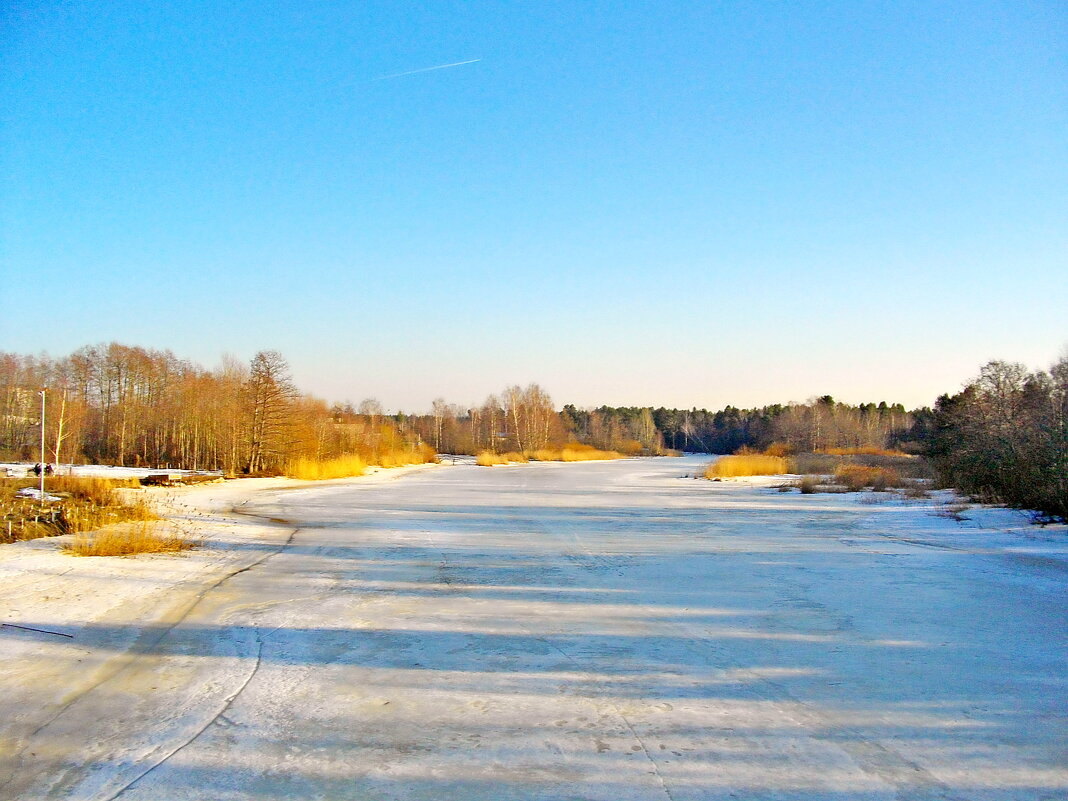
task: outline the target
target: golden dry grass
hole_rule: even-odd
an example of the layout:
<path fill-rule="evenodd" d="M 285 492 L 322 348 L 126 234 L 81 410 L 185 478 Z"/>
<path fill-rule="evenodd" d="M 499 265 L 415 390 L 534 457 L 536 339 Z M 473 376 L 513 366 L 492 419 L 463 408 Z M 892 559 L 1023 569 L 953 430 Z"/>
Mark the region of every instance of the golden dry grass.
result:
<path fill-rule="evenodd" d="M 575 442 L 570 442 L 559 448 L 550 448 L 540 449 L 528 454 L 530 459 L 538 461 L 554 461 L 573 462 L 611 460 L 626 458 L 626 454 L 616 451 L 599 450 L 592 446 Z"/>
<path fill-rule="evenodd" d="M 490 451 L 483 451 L 476 455 L 476 464 L 483 466 L 490 466 L 514 463 L 525 463 L 529 461 L 548 461 L 571 462 L 610 460 L 626 458 L 626 454 L 615 451 L 598 450 L 592 446 L 579 443 L 568 443 L 560 448 L 543 448 L 524 453 L 512 452 L 501 454 Z"/>
<path fill-rule="evenodd" d="M 120 496 L 114 489 L 138 487 L 138 481 L 61 476 L 46 479 L 46 493 L 60 498 L 56 501 L 44 501 L 16 496 L 16 491 L 25 486 L 36 486 L 36 482 L 21 480 L 0 480 L 0 542 L 10 542 L 89 531 L 124 521 L 149 521 L 157 518 L 144 498 L 128 500 Z"/>
<path fill-rule="evenodd" d="M 303 480 L 325 480 L 363 475 L 366 471 L 367 465 L 359 456 L 352 455 L 322 460 L 311 458 L 300 458 L 292 460 L 287 466 L 284 474 L 288 477 Z"/>
<path fill-rule="evenodd" d="M 739 454 L 730 456 L 723 456 L 707 467 L 704 475 L 707 479 L 765 475 L 779 475 L 787 473 L 787 460 L 781 457 L 756 454 Z"/>
<path fill-rule="evenodd" d="M 138 479 L 114 479 L 95 477 L 83 477 L 58 475 L 46 478 L 46 491 L 51 494 L 65 493 L 78 500 L 85 501 L 101 506 L 113 505 L 117 502 L 114 490 L 122 488 L 139 488 L 141 485 Z"/>
<path fill-rule="evenodd" d="M 65 533 L 76 533 L 89 531 L 118 522 L 132 521 L 142 523 L 159 519 L 145 499 L 139 498 L 130 502 L 124 502 L 117 498 L 109 505 L 99 505 L 91 502 L 79 504 L 64 504 L 62 510 Z"/>
<path fill-rule="evenodd" d="M 411 448 L 383 450 L 372 455 L 366 454 L 347 454 L 342 456 L 324 459 L 309 457 L 296 458 L 287 463 L 284 473 L 287 477 L 303 480 L 325 480 L 351 477 L 364 475 L 369 466 L 392 468 L 436 461 L 436 455 L 431 447 L 423 445 Z"/>
<path fill-rule="evenodd" d="M 626 454 L 615 451 L 600 450 L 596 449 L 591 446 L 575 443 L 564 446 L 560 452 L 560 460 L 565 462 L 588 461 L 611 460 L 626 458 Z"/>
<path fill-rule="evenodd" d="M 196 542 L 179 534 L 160 534 L 151 522 L 142 521 L 137 523 L 110 526 L 93 532 L 87 532 L 76 535 L 70 544 L 64 548 L 64 552 L 76 556 L 123 556 L 148 553 L 172 553 L 187 550 L 196 547 Z"/>
<path fill-rule="evenodd" d="M 379 453 L 376 458 L 372 459 L 370 464 L 389 468 L 434 462 L 437 455 L 431 447 L 423 445 L 412 449 L 398 450 L 392 450 Z"/>
<path fill-rule="evenodd" d="M 503 465 L 513 463 L 526 463 L 530 460 L 526 454 L 515 452 L 509 452 L 501 454 L 486 450 L 477 454 L 476 459 L 476 464 L 483 466 L 490 466 Z"/>

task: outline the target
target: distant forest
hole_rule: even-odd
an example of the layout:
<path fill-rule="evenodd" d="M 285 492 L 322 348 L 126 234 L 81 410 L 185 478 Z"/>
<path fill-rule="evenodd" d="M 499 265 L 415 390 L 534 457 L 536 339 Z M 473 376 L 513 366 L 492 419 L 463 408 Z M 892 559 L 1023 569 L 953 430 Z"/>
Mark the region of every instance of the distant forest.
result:
<path fill-rule="evenodd" d="M 776 405 L 757 409 L 689 410 L 645 407 L 602 407 L 584 410 L 568 403 L 549 423 L 549 441 L 571 440 L 632 455 L 659 455 L 671 450 L 717 454 L 732 453 L 743 447 L 760 450 L 776 444 L 795 452 L 854 447 L 901 448 L 920 453 L 928 436 L 933 413 L 928 408 L 908 412 L 899 404 L 873 403 L 856 406 L 841 403 L 827 396 L 802 404 Z M 535 386 L 522 390 L 516 387 L 498 396 L 492 396 L 479 408 L 467 409 L 439 401 L 431 414 L 406 418 L 440 453 L 473 453 L 494 446 L 494 437 L 508 439 L 507 416 L 514 392 L 541 391 Z"/>
<path fill-rule="evenodd" d="M 463 407 L 438 398 L 426 414 L 387 413 L 376 400 L 332 404 L 297 390 L 282 354 L 264 350 L 246 364 L 229 359 L 216 369 L 207 369 L 163 351 L 113 344 L 85 347 L 62 359 L 0 353 L 0 459 L 40 460 L 41 388 L 45 391 L 46 461 L 220 470 L 233 474 L 277 473 L 293 458 L 330 459 L 354 454 L 371 465 L 427 461 L 436 453 L 529 452 L 573 442 L 630 455 L 659 455 L 675 451 L 727 454 L 743 449 L 801 453 L 840 448 L 895 449 L 930 457 L 943 483 L 980 497 L 1063 516 L 1068 515 L 1068 356 L 1045 372 L 993 361 L 961 393 L 940 396 L 934 408 L 908 410 L 896 403 L 845 404 L 827 395 L 803 403 L 777 404 L 756 409 L 725 408 L 721 410 L 626 407 L 579 408 L 569 404 L 558 411 L 548 393 L 536 384 L 509 387 L 477 407 Z"/>

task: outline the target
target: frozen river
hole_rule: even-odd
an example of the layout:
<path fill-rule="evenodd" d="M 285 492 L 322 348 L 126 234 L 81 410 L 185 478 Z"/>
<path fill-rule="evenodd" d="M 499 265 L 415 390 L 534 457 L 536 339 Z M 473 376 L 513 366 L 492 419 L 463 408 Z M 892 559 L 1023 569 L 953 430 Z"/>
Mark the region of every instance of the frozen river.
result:
<path fill-rule="evenodd" d="M 167 614 L 137 609 L 67 620 L 68 640 L 26 639 L 4 693 L 23 700 L 17 720 L 6 722 L 0 797 L 177 801 L 181 799 L 604 799 L 774 799 L 836 801 L 859 799 L 1068 799 L 1068 574 L 1055 544 L 973 528 L 904 502 L 860 503 L 856 495 L 802 495 L 743 484 L 693 481 L 701 459 L 660 459 L 588 464 L 534 464 L 509 468 L 441 467 L 383 482 L 264 490 L 242 508 L 274 522 L 233 546 L 233 570 L 187 576 L 170 589 Z M 29 659 L 41 658 L 38 675 L 59 687 L 32 689 Z M 20 624 L 57 629 L 56 619 L 22 613 Z"/>

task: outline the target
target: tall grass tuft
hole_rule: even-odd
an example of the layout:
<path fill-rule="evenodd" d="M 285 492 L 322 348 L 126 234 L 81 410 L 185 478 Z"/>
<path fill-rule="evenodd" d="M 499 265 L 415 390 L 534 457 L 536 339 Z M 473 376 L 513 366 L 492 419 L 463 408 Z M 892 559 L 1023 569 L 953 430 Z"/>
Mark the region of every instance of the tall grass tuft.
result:
<path fill-rule="evenodd" d="M 325 480 L 364 475 L 367 465 L 359 456 L 349 455 L 325 460 L 304 457 L 293 460 L 287 465 L 285 472 L 287 477 L 303 480 Z"/>
<path fill-rule="evenodd" d="M 787 460 L 781 457 L 758 454 L 737 454 L 729 456 L 723 456 L 706 468 L 704 475 L 707 479 L 767 475 L 780 475 L 788 472 Z"/>
<path fill-rule="evenodd" d="M 196 542 L 179 534 L 164 535 L 158 532 L 153 524 L 145 521 L 136 523 L 110 526 L 91 533 L 83 533 L 76 535 L 70 544 L 64 548 L 64 552 L 76 556 L 122 556 L 149 553 L 172 553 L 187 550 L 196 546 Z"/>

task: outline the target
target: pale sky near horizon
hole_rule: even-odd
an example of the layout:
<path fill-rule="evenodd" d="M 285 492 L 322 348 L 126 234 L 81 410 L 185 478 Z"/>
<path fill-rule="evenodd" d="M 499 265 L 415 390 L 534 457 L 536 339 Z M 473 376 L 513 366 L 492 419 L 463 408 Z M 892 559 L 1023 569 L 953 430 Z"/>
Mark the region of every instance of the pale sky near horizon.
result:
<path fill-rule="evenodd" d="M 1047 368 L 1068 346 L 1068 11 L 1063 2 L 663 3 L 376 2 L 149 3 L 7 3 L 0 25 L 0 350 L 61 356 L 85 345 L 111 341 L 163 349 L 210 367 L 226 352 L 246 361 L 261 348 L 282 351 L 300 388 L 334 402 L 376 396 L 391 410 L 424 411 L 435 397 L 470 405 L 512 383 L 539 382 L 560 405 L 753 406 L 830 394 L 843 400 L 929 405 L 996 358 Z"/>

